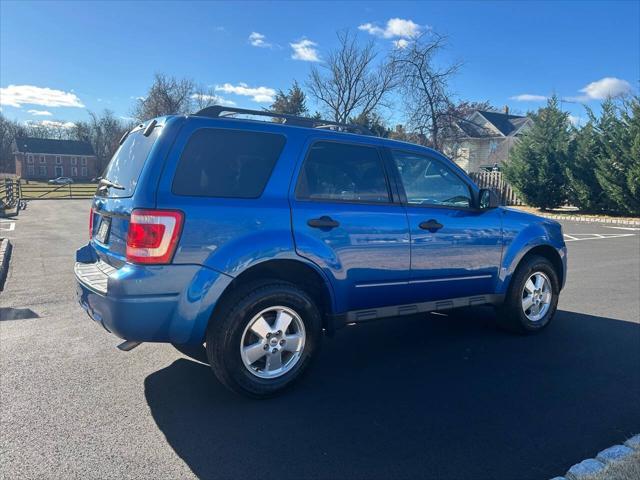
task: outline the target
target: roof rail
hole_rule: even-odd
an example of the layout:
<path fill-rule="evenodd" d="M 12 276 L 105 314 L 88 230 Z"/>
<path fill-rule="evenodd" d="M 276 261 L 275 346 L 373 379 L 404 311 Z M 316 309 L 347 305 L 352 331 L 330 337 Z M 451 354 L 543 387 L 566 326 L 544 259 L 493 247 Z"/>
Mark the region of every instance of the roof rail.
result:
<path fill-rule="evenodd" d="M 273 112 L 265 110 L 255 110 L 215 105 L 200 110 L 194 115 L 215 118 L 227 117 L 233 118 L 233 114 L 240 114 L 260 116 L 283 119 L 285 124 L 310 128 L 335 129 L 339 131 L 351 131 L 365 135 L 374 135 L 369 129 L 361 125 L 353 124 L 347 124 L 311 118 Z"/>

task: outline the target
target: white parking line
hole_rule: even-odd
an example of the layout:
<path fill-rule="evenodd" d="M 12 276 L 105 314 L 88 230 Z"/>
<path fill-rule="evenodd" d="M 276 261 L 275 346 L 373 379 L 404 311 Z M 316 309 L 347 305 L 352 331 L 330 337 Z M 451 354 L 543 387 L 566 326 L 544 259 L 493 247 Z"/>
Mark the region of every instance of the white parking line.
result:
<path fill-rule="evenodd" d="M 609 226 L 605 226 L 605 228 L 617 229 L 621 230 L 634 231 L 640 231 L 640 227 L 623 227 Z"/>
<path fill-rule="evenodd" d="M 607 234 L 587 233 L 589 234 L 581 233 L 574 233 L 570 234 L 564 234 L 565 242 L 578 241 L 588 240 L 620 238 L 625 237 L 635 236 L 638 235 L 633 233 L 621 234 Z"/>
<path fill-rule="evenodd" d="M 11 231 L 15 230 L 15 222 L 6 220 L 0 219 L 0 231 Z"/>

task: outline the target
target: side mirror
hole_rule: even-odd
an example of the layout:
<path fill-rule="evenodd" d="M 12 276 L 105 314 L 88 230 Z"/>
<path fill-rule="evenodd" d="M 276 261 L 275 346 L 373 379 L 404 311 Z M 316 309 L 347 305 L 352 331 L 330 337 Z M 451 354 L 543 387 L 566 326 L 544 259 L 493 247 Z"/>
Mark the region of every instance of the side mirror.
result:
<path fill-rule="evenodd" d="M 491 209 L 496 208 L 500 205 L 500 201 L 499 197 L 495 191 L 491 189 L 481 189 L 479 195 L 479 200 L 478 204 L 480 209 Z"/>

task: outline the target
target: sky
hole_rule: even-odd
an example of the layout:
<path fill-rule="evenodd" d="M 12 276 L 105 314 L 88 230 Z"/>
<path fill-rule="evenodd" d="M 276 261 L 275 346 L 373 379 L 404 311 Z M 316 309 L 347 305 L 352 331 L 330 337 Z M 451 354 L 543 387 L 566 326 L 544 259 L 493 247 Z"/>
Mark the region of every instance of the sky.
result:
<path fill-rule="evenodd" d="M 47 1 L 37 2 L 0 0 L 0 107 L 4 116 L 24 122 L 71 122 L 88 118 L 88 112 L 109 109 L 124 119 L 129 118 L 136 98 L 144 96 L 156 72 L 188 78 L 213 90 L 220 103 L 247 108 L 267 108 L 278 89 L 287 89 L 295 79 L 303 85 L 312 66 L 322 67 L 324 60 L 337 43 L 336 30 L 349 29 L 357 33 L 362 41 L 373 40 L 381 57 L 392 49 L 401 48 L 415 36 L 435 31 L 448 37 L 448 47 L 439 58 L 442 65 L 459 61 L 464 64 L 450 85 L 459 100 L 488 101 L 500 108 L 508 105 L 513 113 L 538 109 L 549 95 L 557 94 L 574 122 L 585 122 L 584 104 L 596 110 L 606 95 L 638 91 L 640 79 L 640 1 L 517 1 L 483 2 L 479 1 L 389 2 L 382 1 L 342 2 L 209 2 Z M 393 122 L 401 117 L 399 110 L 384 113 Z M 313 111 L 318 107 L 310 98 L 309 105 Z"/>

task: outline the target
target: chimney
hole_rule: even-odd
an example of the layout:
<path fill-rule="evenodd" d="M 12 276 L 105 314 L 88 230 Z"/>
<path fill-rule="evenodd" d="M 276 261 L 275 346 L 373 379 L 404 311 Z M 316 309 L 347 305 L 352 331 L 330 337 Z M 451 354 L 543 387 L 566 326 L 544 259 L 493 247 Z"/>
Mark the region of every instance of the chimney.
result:
<path fill-rule="evenodd" d="M 508 105 L 505 105 L 504 108 L 504 112 L 507 116 L 509 113 L 509 109 Z"/>

